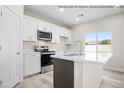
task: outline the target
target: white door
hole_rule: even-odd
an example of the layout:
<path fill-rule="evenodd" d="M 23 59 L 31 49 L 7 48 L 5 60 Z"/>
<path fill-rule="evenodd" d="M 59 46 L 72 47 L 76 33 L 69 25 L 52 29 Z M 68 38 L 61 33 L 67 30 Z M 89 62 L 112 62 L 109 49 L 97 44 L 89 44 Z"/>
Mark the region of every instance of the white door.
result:
<path fill-rule="evenodd" d="M 16 85 L 19 81 L 19 54 L 18 56 L 19 48 L 19 17 L 14 14 L 13 12 L 6 8 L 2 7 L 2 13 L 0 20 L 0 33 L 1 37 L 0 40 L 1 44 L 0 47 L 1 45 L 0 58 L 0 64 L 1 64 L 0 66 L 2 71 L 0 71 L 0 76 L 1 74 L 0 78 L 2 78 L 2 87 L 12 87 Z"/>
<path fill-rule="evenodd" d="M 1 42 L 0 45 L 0 89 L 2 86 L 2 74 L 1 71 L 2 73 L 1 63 L 2 65 L 1 60 L 1 48 L 2 50 L 1 46 Z M 1 5 L 0 7 L 0 15 L 1 16 L 1 10 L 2 12 Z M 1 17 L 0 16 L 0 19 L 1 20 Z M 0 23 L 2 22 L 0 21 Z M 1 36 L 0 35 L 0 37 L 1 37 Z M 0 40 L 1 40 L 1 39 L 0 38 Z"/>
<path fill-rule="evenodd" d="M 10 54 L 10 48 L 9 47 L 10 45 L 9 36 L 5 35 L 1 35 L 3 36 L 0 36 L 0 72 L 1 70 L 0 75 L 1 83 L 1 87 L 9 87 L 10 83 L 10 60 L 9 62 L 10 57 L 9 52 Z"/>

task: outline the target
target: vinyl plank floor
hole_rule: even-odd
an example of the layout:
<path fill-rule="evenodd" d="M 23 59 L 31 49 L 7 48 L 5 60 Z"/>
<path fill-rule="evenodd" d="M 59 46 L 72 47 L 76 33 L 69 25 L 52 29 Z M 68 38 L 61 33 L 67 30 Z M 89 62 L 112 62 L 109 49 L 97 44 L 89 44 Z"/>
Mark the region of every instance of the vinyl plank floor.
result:
<path fill-rule="evenodd" d="M 49 72 L 42 74 L 35 75 L 24 79 L 24 81 L 20 83 L 15 87 L 18 88 L 53 88 L 53 71 L 52 71 L 50 72 Z M 108 70 L 104 70 L 103 80 L 102 81 L 99 87 L 102 88 L 124 88 L 124 73 L 114 71 Z"/>

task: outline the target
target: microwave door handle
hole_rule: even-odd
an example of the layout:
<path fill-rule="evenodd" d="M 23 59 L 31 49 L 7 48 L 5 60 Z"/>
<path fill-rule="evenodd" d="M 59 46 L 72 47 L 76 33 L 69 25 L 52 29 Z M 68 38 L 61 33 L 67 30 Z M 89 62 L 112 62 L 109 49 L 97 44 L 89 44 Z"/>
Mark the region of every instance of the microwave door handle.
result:
<path fill-rule="evenodd" d="M 51 34 L 51 40 L 52 38 L 52 32 Z"/>

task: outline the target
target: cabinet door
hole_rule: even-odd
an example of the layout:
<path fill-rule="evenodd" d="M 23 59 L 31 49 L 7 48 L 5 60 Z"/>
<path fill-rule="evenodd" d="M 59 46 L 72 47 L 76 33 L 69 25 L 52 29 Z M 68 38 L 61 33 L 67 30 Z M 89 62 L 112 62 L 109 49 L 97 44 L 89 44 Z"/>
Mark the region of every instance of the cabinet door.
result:
<path fill-rule="evenodd" d="M 73 37 L 69 36 L 66 41 L 66 44 L 72 44 L 72 38 Z"/>
<path fill-rule="evenodd" d="M 41 65 L 40 58 L 40 54 L 25 54 L 24 57 L 24 76 L 32 75 L 33 74 L 37 73 L 41 71 Z"/>
<path fill-rule="evenodd" d="M 37 41 L 37 22 L 36 21 L 31 19 L 32 18 L 28 18 L 27 16 L 23 18 L 23 40 L 26 41 Z"/>
<path fill-rule="evenodd" d="M 23 18 L 23 40 L 25 41 L 29 41 L 30 31 L 29 32 L 30 28 L 29 30 L 30 25 L 29 27 L 30 22 L 25 18 Z"/>
<path fill-rule="evenodd" d="M 44 27 L 41 23 L 38 23 L 38 30 L 43 31 L 44 31 L 45 28 Z"/>
<path fill-rule="evenodd" d="M 61 38 L 62 37 L 65 37 L 65 31 L 63 29 L 59 29 L 60 33 Z"/>
<path fill-rule="evenodd" d="M 30 24 L 29 28 L 30 34 L 30 38 L 28 38 L 32 41 L 37 41 L 37 25 L 36 21 L 32 20 L 30 20 Z"/>
<path fill-rule="evenodd" d="M 60 42 L 60 38 L 58 30 L 53 28 L 52 31 L 52 43 L 59 43 Z"/>
<path fill-rule="evenodd" d="M 48 26 L 49 25 L 44 22 L 40 21 L 38 23 L 38 30 L 46 32 L 51 32 L 50 27 Z"/>
<path fill-rule="evenodd" d="M 63 31 L 64 33 L 64 37 L 68 38 L 69 37 L 68 30 L 63 29 L 65 30 Z"/>
<path fill-rule="evenodd" d="M 19 52 L 19 17 L 17 16 L 12 12 L 9 9 L 2 7 L 2 15 L 0 17 L 1 17 L 0 26 L 1 24 L 0 29 L 1 37 L 0 41 L 1 43 L 0 47 L 1 45 L 0 58 L 0 64 L 1 64 L 0 66 L 1 70 L 0 74 L 1 74 L 0 78 L 2 78 L 2 87 L 12 87 L 18 83 L 19 81 L 19 55 L 17 55 L 17 52 Z"/>
<path fill-rule="evenodd" d="M 72 34 L 70 30 L 67 30 L 67 38 L 65 38 L 65 44 L 72 44 Z"/>
<path fill-rule="evenodd" d="M 24 5 L 6 5 L 7 7 L 13 11 L 15 12 L 13 13 L 16 13 L 18 15 L 23 15 L 23 11 Z"/>
<path fill-rule="evenodd" d="M 63 37 L 67 38 L 68 36 L 68 30 L 64 29 L 59 29 L 60 31 L 60 36 Z"/>

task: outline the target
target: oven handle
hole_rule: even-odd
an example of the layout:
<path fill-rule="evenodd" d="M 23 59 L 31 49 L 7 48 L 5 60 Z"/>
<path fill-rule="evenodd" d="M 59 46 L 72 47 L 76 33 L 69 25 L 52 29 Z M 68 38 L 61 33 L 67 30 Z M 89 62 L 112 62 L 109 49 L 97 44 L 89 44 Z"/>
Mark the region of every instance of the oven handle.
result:
<path fill-rule="evenodd" d="M 41 55 L 55 55 L 55 53 L 41 53 Z"/>

